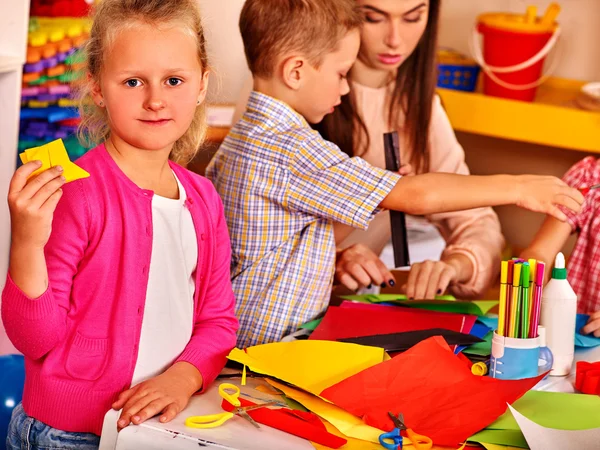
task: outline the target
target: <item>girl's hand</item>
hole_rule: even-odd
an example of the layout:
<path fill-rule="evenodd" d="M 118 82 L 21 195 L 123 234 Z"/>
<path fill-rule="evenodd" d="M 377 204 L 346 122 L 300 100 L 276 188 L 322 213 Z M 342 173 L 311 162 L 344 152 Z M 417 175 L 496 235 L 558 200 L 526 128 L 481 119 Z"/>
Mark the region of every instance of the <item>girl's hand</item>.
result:
<path fill-rule="evenodd" d="M 370 286 L 374 283 L 383 287 L 387 284 L 391 286 L 395 286 L 395 278 L 385 265 L 373 251 L 368 247 L 362 244 L 355 244 L 337 253 L 335 276 L 337 282 L 354 291 L 361 287 L 366 287 Z"/>
<path fill-rule="evenodd" d="M 600 337 L 600 311 L 598 311 L 591 315 L 587 324 L 582 328 L 581 333 L 584 334 L 592 334 L 596 337 Z"/>
<path fill-rule="evenodd" d="M 12 177 L 9 188 L 8 201 L 11 217 L 12 245 L 27 245 L 39 249 L 43 249 L 50 237 L 53 215 L 62 193 L 61 186 L 66 182 L 62 174 L 63 168 L 59 166 L 46 170 L 30 180 L 27 178 L 42 165 L 40 161 L 31 161 L 18 169 Z"/>
<path fill-rule="evenodd" d="M 141 383 L 121 393 L 117 401 L 113 403 L 112 408 L 116 410 L 122 409 L 117 425 L 119 431 L 131 423 L 138 425 L 161 412 L 160 422 L 165 423 L 170 421 L 187 406 L 191 396 L 202 387 L 202 376 L 195 366 L 185 362 L 178 362 L 162 374 Z"/>
<path fill-rule="evenodd" d="M 566 221 L 567 217 L 557 206 L 560 205 L 578 213 L 584 200 L 584 196 L 576 189 L 570 187 L 560 179 L 550 176 L 521 175 L 516 178 L 517 198 L 516 205 L 537 212 L 545 213 L 552 216 L 561 221 Z"/>
<path fill-rule="evenodd" d="M 430 300 L 434 299 L 436 295 L 441 295 L 444 293 L 451 282 L 456 282 L 458 277 L 458 270 L 454 265 L 443 261 L 423 261 L 425 262 L 412 264 L 409 274 L 407 282 L 404 288 L 407 297 L 412 300 Z"/>

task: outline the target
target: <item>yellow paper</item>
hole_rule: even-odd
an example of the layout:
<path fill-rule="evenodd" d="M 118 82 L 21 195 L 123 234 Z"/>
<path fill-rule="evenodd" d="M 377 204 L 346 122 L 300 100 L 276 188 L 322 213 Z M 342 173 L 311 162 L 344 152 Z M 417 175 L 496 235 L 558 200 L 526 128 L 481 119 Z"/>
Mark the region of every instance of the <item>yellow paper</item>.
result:
<path fill-rule="evenodd" d="M 244 351 L 236 348 L 229 353 L 229 359 L 248 366 L 254 372 L 272 376 L 317 395 L 327 388 L 359 372 L 382 362 L 384 358 L 384 349 L 332 341 L 307 340 L 308 341 L 280 342 L 260 345 L 248 348 Z"/>
<path fill-rule="evenodd" d="M 488 450 L 524 450 L 517 447 L 499 445 L 497 444 L 479 443 Z"/>
<path fill-rule="evenodd" d="M 327 421 L 343 434 L 344 438 L 354 438 L 379 444 L 379 436 L 385 432 L 366 424 L 359 418 L 337 406 L 326 401 L 321 398 L 287 386 L 270 379 L 265 379 L 269 384 L 282 391 L 288 397 L 297 401 L 310 411 L 316 414 Z"/>
<path fill-rule="evenodd" d="M 63 174 L 67 182 L 89 177 L 91 175 L 72 162 L 70 160 L 61 138 L 41 146 L 29 149 L 19 155 L 22 162 L 25 164 L 34 160 L 38 160 L 42 162 L 42 166 L 31 174 L 30 177 L 36 176 L 42 172 L 58 165 L 62 166 L 64 170 Z"/>

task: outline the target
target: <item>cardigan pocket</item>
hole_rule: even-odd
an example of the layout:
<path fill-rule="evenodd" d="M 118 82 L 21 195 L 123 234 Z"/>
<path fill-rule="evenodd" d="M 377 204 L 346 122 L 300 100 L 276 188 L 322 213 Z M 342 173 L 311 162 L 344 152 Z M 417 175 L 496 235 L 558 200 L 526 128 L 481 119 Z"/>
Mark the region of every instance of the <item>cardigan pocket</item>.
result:
<path fill-rule="evenodd" d="M 88 338 L 83 336 L 76 331 L 68 354 L 65 369 L 68 374 L 73 378 L 91 381 L 99 379 L 106 367 L 108 359 L 107 357 L 108 349 L 108 339 Z"/>

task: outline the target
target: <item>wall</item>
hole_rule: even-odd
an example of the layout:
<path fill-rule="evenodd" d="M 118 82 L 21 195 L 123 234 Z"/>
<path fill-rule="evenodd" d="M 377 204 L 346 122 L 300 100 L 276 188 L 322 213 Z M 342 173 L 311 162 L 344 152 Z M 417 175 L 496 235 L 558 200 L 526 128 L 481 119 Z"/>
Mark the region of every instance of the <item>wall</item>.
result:
<path fill-rule="evenodd" d="M 209 88 L 208 100 L 217 103 L 235 103 L 243 83 L 250 75 L 246 63 L 243 51 L 243 46 L 238 26 L 239 16 L 244 0 L 199 0 L 203 15 L 207 41 L 209 57 L 213 70 L 210 81 Z"/>

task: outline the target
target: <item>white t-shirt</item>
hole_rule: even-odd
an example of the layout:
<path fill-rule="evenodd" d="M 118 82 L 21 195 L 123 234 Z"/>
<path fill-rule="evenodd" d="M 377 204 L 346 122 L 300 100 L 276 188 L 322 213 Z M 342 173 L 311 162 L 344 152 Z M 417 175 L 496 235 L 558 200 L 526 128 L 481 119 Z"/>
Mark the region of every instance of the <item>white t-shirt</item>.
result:
<path fill-rule="evenodd" d="M 196 269 L 198 252 L 197 239 L 191 215 L 185 204 L 186 192 L 176 176 L 179 189 L 179 199 L 171 199 L 154 195 L 152 201 L 152 218 L 153 228 L 152 251 L 137 362 L 134 371 L 132 386 L 164 372 L 182 352 L 191 338 L 193 327 L 193 319 L 195 283 L 194 275 Z"/>

